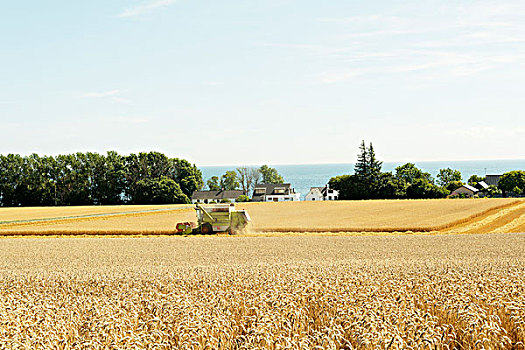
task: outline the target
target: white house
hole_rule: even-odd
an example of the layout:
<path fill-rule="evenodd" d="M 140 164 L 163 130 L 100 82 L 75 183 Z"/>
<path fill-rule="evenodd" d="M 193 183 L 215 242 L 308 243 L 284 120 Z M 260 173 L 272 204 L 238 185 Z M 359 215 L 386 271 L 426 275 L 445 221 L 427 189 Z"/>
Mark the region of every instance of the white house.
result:
<path fill-rule="evenodd" d="M 254 190 L 252 197 L 252 201 L 259 202 L 266 202 L 295 201 L 300 201 L 300 193 L 296 193 L 290 184 L 257 184 Z"/>
<path fill-rule="evenodd" d="M 327 184 L 325 187 L 311 187 L 309 192 L 308 193 L 305 198 L 306 201 L 318 201 L 337 200 L 339 196 L 339 192 L 336 190 L 332 189 L 331 190 Z"/>
<path fill-rule="evenodd" d="M 244 194 L 242 190 L 228 190 L 224 191 L 197 191 L 193 192 L 191 199 L 193 204 L 200 203 L 208 204 L 209 203 L 219 203 L 222 201 L 226 201 L 234 203 L 239 196 Z"/>

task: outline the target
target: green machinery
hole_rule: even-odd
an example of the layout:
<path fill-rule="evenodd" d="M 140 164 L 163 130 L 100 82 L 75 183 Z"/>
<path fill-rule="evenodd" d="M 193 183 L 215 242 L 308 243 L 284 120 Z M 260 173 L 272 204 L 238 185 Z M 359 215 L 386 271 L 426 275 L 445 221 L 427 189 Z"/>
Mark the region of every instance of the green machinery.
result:
<path fill-rule="evenodd" d="M 181 234 L 209 234 L 225 232 L 232 234 L 242 231 L 248 224 L 251 219 L 246 210 L 236 210 L 234 204 L 221 204 L 202 206 L 197 203 L 195 207 L 198 223 L 189 222 L 177 223 L 176 228 L 177 232 Z"/>

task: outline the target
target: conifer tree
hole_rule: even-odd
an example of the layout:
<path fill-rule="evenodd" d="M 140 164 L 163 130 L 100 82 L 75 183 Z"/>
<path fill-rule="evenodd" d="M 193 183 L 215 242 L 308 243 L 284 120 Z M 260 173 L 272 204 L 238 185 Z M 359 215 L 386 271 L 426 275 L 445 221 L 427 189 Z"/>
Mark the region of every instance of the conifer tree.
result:
<path fill-rule="evenodd" d="M 354 168 L 355 174 L 358 178 L 363 179 L 367 178 L 369 173 L 368 162 L 368 151 L 365 144 L 365 141 L 363 140 L 360 146 L 360 154 L 358 155 L 358 159 L 356 164 Z"/>
<path fill-rule="evenodd" d="M 376 180 L 379 176 L 381 174 L 381 170 L 383 162 L 377 160 L 375 154 L 372 143 L 370 143 L 369 146 L 367 154 L 368 158 L 367 159 L 369 171 L 369 176 L 370 176 L 372 180 Z"/>

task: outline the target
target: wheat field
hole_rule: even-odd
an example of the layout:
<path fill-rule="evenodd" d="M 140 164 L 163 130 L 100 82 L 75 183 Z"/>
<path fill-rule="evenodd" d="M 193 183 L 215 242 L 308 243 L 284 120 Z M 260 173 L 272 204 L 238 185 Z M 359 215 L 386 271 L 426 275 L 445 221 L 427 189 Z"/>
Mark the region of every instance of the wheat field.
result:
<path fill-rule="evenodd" d="M 525 232 L 525 201 L 513 199 L 486 199 L 448 200 L 439 200 L 359 201 L 255 203 L 236 204 L 236 208 L 247 209 L 252 219 L 246 234 L 254 235 L 267 234 L 314 233 L 329 233 L 342 234 L 368 232 L 386 233 L 425 232 L 473 233 L 478 232 Z M 91 235 L 95 234 L 146 235 L 173 234 L 176 222 L 196 221 L 195 213 L 190 204 L 169 206 L 85 207 L 51 208 L 0 208 L 0 235 Z"/>
<path fill-rule="evenodd" d="M 112 206 L 79 206 L 45 207 L 8 207 L 0 208 L 0 223 L 7 221 L 26 220 L 33 220 L 54 218 L 73 217 L 86 216 L 100 214 L 113 214 L 135 212 L 168 209 L 175 209 L 183 207 L 191 207 L 191 205 L 116 205 Z"/>
<path fill-rule="evenodd" d="M 525 234 L 480 234 L 470 235 L 331 237 L 197 237 L 93 238 L 5 238 L 0 240 L 0 348 L 13 349 L 375 349 L 523 349 L 525 338 Z"/>

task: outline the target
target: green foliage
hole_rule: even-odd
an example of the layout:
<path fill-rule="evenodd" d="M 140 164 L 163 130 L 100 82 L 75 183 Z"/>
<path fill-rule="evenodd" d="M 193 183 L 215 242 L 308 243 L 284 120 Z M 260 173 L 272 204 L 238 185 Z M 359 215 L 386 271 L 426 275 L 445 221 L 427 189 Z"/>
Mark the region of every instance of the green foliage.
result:
<path fill-rule="evenodd" d="M 432 178 L 429 173 L 424 172 L 419 169 L 412 163 L 405 164 L 396 168 L 395 176 L 389 172 L 380 172 L 382 163 L 376 160 L 373 147 L 366 148 L 364 141 L 360 146 L 361 151 L 355 169 L 356 175 L 344 175 L 331 178 L 329 182 L 330 187 L 339 191 L 339 199 L 347 200 L 366 199 L 395 199 L 408 198 L 412 199 L 423 198 L 443 198 L 447 196 L 449 192 L 445 189 L 435 185 Z"/>
<path fill-rule="evenodd" d="M 445 168 L 447 169 L 441 169 L 439 170 L 439 174 L 437 176 L 438 180 L 438 184 L 443 187 L 447 187 L 451 182 L 456 181 L 461 181 L 462 179 L 461 173 L 459 170 L 455 170 L 450 168 Z"/>
<path fill-rule="evenodd" d="M 360 148 L 360 153 L 358 156 L 358 160 L 354 168 L 355 175 L 357 179 L 353 180 L 358 182 L 361 189 L 357 195 L 361 199 L 376 198 L 381 197 L 381 191 L 385 191 L 384 183 L 383 183 L 381 170 L 382 166 L 382 163 L 376 159 L 375 152 L 371 142 L 368 148 L 367 148 L 363 139 Z"/>
<path fill-rule="evenodd" d="M 485 180 L 485 178 L 474 174 L 473 176 L 472 174 L 468 180 L 468 184 L 473 186 L 480 182 Z"/>
<path fill-rule="evenodd" d="M 231 203 L 231 200 L 229 199 L 221 199 L 220 203 Z"/>
<path fill-rule="evenodd" d="M 218 176 L 212 176 L 207 182 L 208 189 L 211 191 L 220 191 L 220 181 Z"/>
<path fill-rule="evenodd" d="M 259 169 L 262 179 L 262 183 L 269 184 L 275 184 L 284 183 L 284 181 L 283 177 L 279 174 L 275 168 L 272 168 L 266 165 L 262 165 Z"/>
<path fill-rule="evenodd" d="M 200 170 L 185 160 L 171 159 L 160 153 L 154 152 L 134 154 L 125 157 L 112 150 L 105 155 L 90 152 L 61 155 L 55 157 L 32 155 L 26 157 L 10 154 L 6 156 L 0 155 L 0 206 L 82 205 L 101 205 L 135 203 L 145 185 L 153 186 L 143 181 L 167 178 L 175 182 L 187 197 L 196 189 L 200 189 L 203 183 Z M 172 188 L 164 180 L 162 186 Z M 176 198 L 178 193 L 174 187 Z M 180 202 L 185 198 L 175 200 Z"/>
<path fill-rule="evenodd" d="M 364 190 L 363 184 L 360 179 L 360 178 L 355 175 L 343 175 L 334 177 L 329 180 L 329 187 L 338 191 L 339 191 L 339 200 L 350 200 L 367 199 L 369 194 Z"/>
<path fill-rule="evenodd" d="M 515 170 L 517 171 L 511 171 L 503 174 L 500 179 L 498 184 L 498 188 L 503 191 L 504 196 L 510 195 L 513 193 L 517 195 L 521 195 L 525 190 L 525 171 Z"/>
<path fill-rule="evenodd" d="M 235 171 L 226 171 L 226 173 L 221 176 L 221 182 L 220 180 L 221 189 L 226 190 L 235 190 L 239 188 L 240 184 L 237 178 L 237 175 Z"/>
<path fill-rule="evenodd" d="M 433 180 L 430 174 L 425 172 L 418 168 L 412 163 L 407 163 L 403 165 L 396 167 L 396 175 L 395 175 L 398 180 L 403 181 L 408 184 L 412 184 L 416 179 L 425 179 L 433 183 Z"/>
<path fill-rule="evenodd" d="M 236 198 L 236 202 L 249 202 L 250 200 L 250 198 L 246 195 L 240 195 L 240 196 Z"/>
<path fill-rule="evenodd" d="M 360 149 L 360 153 L 358 156 L 358 160 L 354 169 L 356 177 L 357 175 L 364 183 L 372 183 L 379 178 L 381 173 L 382 163 L 376 159 L 375 152 L 372 143 L 370 143 L 368 148 L 367 148 L 363 139 Z"/>
<path fill-rule="evenodd" d="M 374 197 L 378 199 L 394 199 L 405 198 L 406 196 L 407 183 L 403 180 L 400 180 L 390 172 L 383 172 L 380 176 L 376 186 L 375 196 Z"/>
<path fill-rule="evenodd" d="M 169 171 L 167 176 L 171 178 L 176 181 L 180 185 L 181 189 L 186 196 L 190 197 L 194 192 L 202 189 L 204 185 L 202 178 L 202 172 L 193 164 L 183 159 L 175 158 L 170 160 L 170 166 Z"/>
<path fill-rule="evenodd" d="M 248 167 L 240 167 L 236 169 L 239 182 L 244 194 L 247 195 L 254 189 L 257 184 L 261 182 L 261 173 L 258 168 Z"/>
<path fill-rule="evenodd" d="M 136 185 L 137 189 L 137 193 L 134 197 L 134 204 L 171 204 L 190 203 L 189 199 L 182 191 L 179 185 L 174 180 L 164 176 L 157 178 L 147 178 L 138 181 Z"/>
<path fill-rule="evenodd" d="M 448 183 L 449 184 L 445 187 L 447 190 L 447 191 L 451 192 L 459 188 L 465 184 L 461 181 L 452 181 Z"/>
<path fill-rule="evenodd" d="M 413 183 L 407 188 L 407 198 L 412 199 L 439 198 L 444 198 L 450 193 L 444 188 L 438 186 L 423 178 L 418 178 L 420 179 L 415 179 Z"/>
<path fill-rule="evenodd" d="M 493 197 L 498 196 L 502 194 L 502 192 L 498 187 L 494 185 L 490 185 L 488 189 L 487 188 L 487 193 L 489 197 Z"/>

